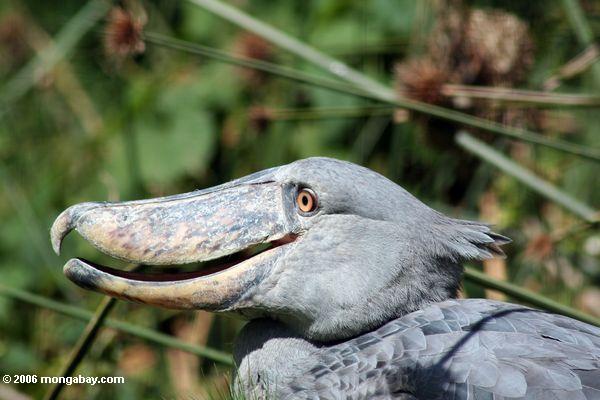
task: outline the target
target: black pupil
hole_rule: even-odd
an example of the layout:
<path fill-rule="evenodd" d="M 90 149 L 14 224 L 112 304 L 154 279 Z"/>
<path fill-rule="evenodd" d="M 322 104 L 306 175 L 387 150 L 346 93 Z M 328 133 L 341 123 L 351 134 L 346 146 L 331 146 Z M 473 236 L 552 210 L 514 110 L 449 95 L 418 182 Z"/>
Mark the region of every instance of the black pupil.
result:
<path fill-rule="evenodd" d="M 308 196 L 307 194 L 303 194 L 302 200 L 302 204 L 305 206 L 307 206 L 309 202 Z"/>

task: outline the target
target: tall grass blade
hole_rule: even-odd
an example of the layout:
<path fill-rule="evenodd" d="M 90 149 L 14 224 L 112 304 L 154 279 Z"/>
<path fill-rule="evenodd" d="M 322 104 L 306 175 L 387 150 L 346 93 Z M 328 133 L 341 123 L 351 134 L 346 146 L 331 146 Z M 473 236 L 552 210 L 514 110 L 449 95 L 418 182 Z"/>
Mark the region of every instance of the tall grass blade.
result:
<path fill-rule="evenodd" d="M 511 283 L 492 278 L 485 274 L 471 267 L 465 267 L 465 279 L 484 287 L 497 290 L 506 294 L 514 299 L 542 309 L 570 317 L 596 326 L 600 326 L 600 319 L 568 306 L 564 305 L 546 297 Z"/>
<path fill-rule="evenodd" d="M 445 96 L 452 97 L 460 97 L 487 100 L 496 102 L 511 103 L 524 103 L 528 106 L 535 106 L 588 107 L 600 107 L 600 96 L 595 95 L 583 94 L 553 93 L 502 87 L 493 87 L 450 84 L 444 84 L 440 92 Z"/>
<path fill-rule="evenodd" d="M 147 42 L 211 58 L 232 64 L 259 70 L 299 82 L 305 83 L 343 93 L 378 101 L 430 115 L 479 128 L 520 141 L 541 145 L 569 153 L 595 161 L 600 163 L 600 149 L 590 148 L 556 139 L 551 139 L 530 131 L 508 127 L 495 122 L 449 109 L 420 102 L 405 98 L 385 99 L 380 96 L 357 87 L 343 82 L 315 76 L 289 67 L 285 67 L 267 62 L 236 56 L 216 49 L 187 42 L 151 32 L 147 32 L 144 37 Z"/>
<path fill-rule="evenodd" d="M 309 108 L 269 109 L 266 110 L 268 119 L 276 121 L 283 120 L 312 120 L 346 118 L 360 118 L 376 116 L 393 116 L 394 112 L 397 108 L 391 105 L 381 105 L 379 106 L 341 107 L 313 107 Z"/>
<path fill-rule="evenodd" d="M 362 89 L 390 101 L 395 99 L 396 95 L 395 91 L 367 76 L 353 69 L 344 63 L 314 48 L 291 36 L 286 34 L 271 26 L 231 6 L 220 1 L 212 0 L 188 0 L 226 19 L 231 22 L 248 30 L 301 57 L 326 70 L 335 76 L 349 82 Z"/>
<path fill-rule="evenodd" d="M 88 351 L 91 347 L 104 321 L 110 312 L 114 307 L 116 303 L 116 299 L 109 297 L 103 297 L 100 303 L 92 317 L 87 324 L 77 343 L 72 351 L 66 364 L 58 376 L 63 377 L 71 376 Z M 43 399 L 52 400 L 57 399 L 61 391 L 64 386 L 64 382 L 59 381 L 51 386 Z"/>
<path fill-rule="evenodd" d="M 118 330 L 149 341 L 158 344 L 188 352 L 220 363 L 229 366 L 233 366 L 233 360 L 229 354 L 215 349 L 196 345 L 182 341 L 173 337 L 148 328 L 143 327 L 123 321 L 107 318 L 104 323 L 104 326 Z M 40 307 L 54 311 L 72 318 L 88 322 L 93 318 L 93 313 L 85 309 L 59 302 L 47 297 L 34 294 L 24 290 L 0 284 L 0 295 L 6 296 L 21 301 Z"/>
<path fill-rule="evenodd" d="M 571 25 L 575 32 L 577 38 L 583 48 L 586 48 L 595 44 L 594 39 L 594 35 L 590 25 L 587 20 L 584 12 L 578 0 L 562 0 L 563 7 Z M 597 89 L 600 89 L 600 64 L 596 58 L 596 62 L 590 66 Z"/>
<path fill-rule="evenodd" d="M 585 49 L 580 53 L 568 61 L 553 74 L 545 80 L 542 86 L 545 91 L 553 91 L 561 85 L 563 80 L 571 78 L 589 69 L 591 65 L 592 65 L 600 59 L 600 46 L 596 44 L 592 44 Z"/>
<path fill-rule="evenodd" d="M 193 43 L 177 39 L 154 32 L 144 32 L 144 40 L 149 43 L 187 52 L 191 54 L 208 57 L 220 61 L 234 65 L 250 68 L 272 74 L 295 81 L 309 84 L 338 92 L 371 99 L 372 96 L 360 89 L 354 87 L 346 83 L 335 80 L 309 74 L 299 70 L 255 59 L 235 55 L 214 48 Z"/>
<path fill-rule="evenodd" d="M 487 144 L 465 132 L 460 132 L 456 137 L 456 143 L 467 151 L 492 164 L 504 172 L 518 180 L 533 190 L 552 201 L 562 206 L 566 209 L 588 222 L 593 223 L 597 223 L 600 218 L 598 211 L 583 203 L 551 184 L 535 175 L 530 171 L 516 163 Z"/>
<path fill-rule="evenodd" d="M 530 131 L 512 128 L 487 120 L 449 109 L 405 98 L 400 98 L 393 89 L 355 70 L 338 60 L 323 53 L 283 32 L 260 21 L 234 7 L 217 0 L 187 0 L 235 24 L 256 34 L 290 52 L 322 68 L 359 89 L 363 90 L 377 100 L 422 113 L 483 129 L 515 139 L 542 145 L 600 162 L 600 149 L 591 149 L 555 139 L 550 139 Z"/>
<path fill-rule="evenodd" d="M 90 0 L 69 21 L 56 36 L 53 44 L 40 53 L 27 64 L 9 81 L 0 89 L 0 117 L 2 117 L 10 105 L 21 97 L 26 93 L 46 74 L 51 71 L 53 67 L 71 51 L 82 37 L 87 32 L 95 25 L 97 21 L 103 17 L 110 7 L 110 3 L 105 0 Z"/>

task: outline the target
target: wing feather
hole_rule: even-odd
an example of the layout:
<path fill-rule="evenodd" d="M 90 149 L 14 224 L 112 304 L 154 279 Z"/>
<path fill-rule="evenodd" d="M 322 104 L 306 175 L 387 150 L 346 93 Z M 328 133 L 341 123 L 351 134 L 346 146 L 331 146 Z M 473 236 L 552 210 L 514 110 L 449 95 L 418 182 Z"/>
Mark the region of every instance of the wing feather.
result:
<path fill-rule="evenodd" d="M 398 398 L 477 400 L 526 399 L 536 400 L 556 399 L 581 400 L 600 399 L 600 329 L 562 316 L 542 312 L 521 306 L 481 299 L 444 301 L 405 316 L 359 338 L 331 347 L 324 347 L 319 356 L 320 364 L 302 377 L 307 395 L 312 387 L 350 399 L 377 398 L 393 399 Z M 303 398 L 297 391 L 292 398 Z"/>

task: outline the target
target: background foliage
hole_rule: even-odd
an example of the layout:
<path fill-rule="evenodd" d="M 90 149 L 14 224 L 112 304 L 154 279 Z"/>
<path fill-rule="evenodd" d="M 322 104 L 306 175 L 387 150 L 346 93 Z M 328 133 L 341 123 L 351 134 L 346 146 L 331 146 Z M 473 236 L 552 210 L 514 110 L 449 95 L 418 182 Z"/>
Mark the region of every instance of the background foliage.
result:
<path fill-rule="evenodd" d="M 66 0 L 56 3 L 31 0 L 13 0 L 0 4 L 0 283 L 93 310 L 102 297 L 76 288 L 62 276 L 61 265 L 74 254 L 102 262 L 100 254 L 74 235 L 66 240 L 62 257 L 52 254 L 47 232 L 54 218 L 68 205 L 89 200 L 124 200 L 177 193 L 205 187 L 272 166 L 315 155 L 335 157 L 360 163 L 389 177 L 438 210 L 460 217 L 488 220 L 515 242 L 507 248 L 508 261 L 486 266 L 513 282 L 600 317 L 600 236 L 597 223 L 583 220 L 455 144 L 454 137 L 464 126 L 355 96 L 304 84 L 151 43 L 118 42 L 119 29 L 108 4 L 96 0 L 96 13 L 76 19 L 84 2 Z M 477 0 L 466 1 L 408 0 L 274 2 L 263 0 L 235 0 L 231 4 L 398 90 L 401 96 L 420 100 L 513 126 L 540 132 L 551 140 L 561 139 L 596 150 L 600 145 L 600 113 L 593 97 L 599 94 L 598 55 L 570 77 L 563 68 L 586 51 L 585 32 L 600 33 L 600 3 L 591 0 L 536 2 Z M 129 398 L 206 396 L 207 388 L 225 389 L 227 367 L 111 329 L 103 329 L 76 372 L 88 376 L 126 376 L 126 385 L 74 386 L 64 389 L 63 398 Z M 294 56 L 187 1 L 119 2 L 145 30 L 323 76 L 327 75 L 301 57 Z M 82 322 L 0 295 L 0 373 L 57 375 L 82 331 Z M 499 136 L 480 129 L 469 129 L 472 134 L 595 210 L 600 201 L 597 161 Z M 119 302 L 110 316 L 227 352 L 242 321 L 203 313 L 178 313 Z M 541 91 L 551 103 L 521 102 L 511 90 L 507 102 L 453 94 L 446 84 L 487 86 L 494 95 L 499 87 Z M 37 398 L 49 389 L 46 385 L 0 386 L 0 397 L 17 399 L 20 393 Z M 591 95 L 591 104 L 560 104 L 561 94 Z M 483 10 L 486 30 L 465 29 L 476 10 Z M 465 296 L 486 296 L 481 288 L 467 283 Z M 585 21 L 573 20 L 572 7 L 581 7 Z M 63 51 L 54 59 L 43 51 L 53 45 Z M 80 24 L 66 34 L 58 33 L 74 21 Z M 507 70 L 498 73 L 506 59 L 512 60 Z M 29 71 L 30 59 L 42 61 Z M 73 39 L 72 51 L 61 45 Z"/>

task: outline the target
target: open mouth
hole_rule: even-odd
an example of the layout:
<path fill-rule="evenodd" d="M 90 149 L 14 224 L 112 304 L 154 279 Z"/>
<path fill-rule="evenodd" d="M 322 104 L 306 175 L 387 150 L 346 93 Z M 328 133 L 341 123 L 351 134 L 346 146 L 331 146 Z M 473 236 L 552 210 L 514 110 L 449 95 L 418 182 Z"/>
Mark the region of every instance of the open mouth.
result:
<path fill-rule="evenodd" d="M 181 270 L 176 272 L 171 270 L 184 265 L 166 266 L 143 265 L 144 271 L 130 271 L 118 269 L 103 265 L 81 258 L 76 258 L 79 262 L 104 273 L 131 281 L 148 282 L 174 282 L 199 278 L 210 278 L 239 265 L 248 260 L 279 247 L 284 246 L 295 241 L 299 236 L 290 234 L 283 238 L 272 242 L 249 247 L 236 253 L 232 254 L 213 260 L 205 262 L 192 264 L 194 270 Z"/>
<path fill-rule="evenodd" d="M 170 308 L 184 309 L 229 310 L 251 294 L 254 289 L 300 237 L 299 230 L 287 216 L 289 200 L 283 187 L 262 175 L 255 175 L 217 187 L 194 192 L 154 199 L 113 203 L 82 203 L 70 207 L 58 216 L 51 229 L 51 243 L 58 254 L 63 238 L 74 230 L 101 252 L 116 259 L 143 266 L 143 271 L 127 271 L 105 266 L 79 258 L 70 259 L 63 268 L 65 275 L 78 286 L 128 300 Z"/>

